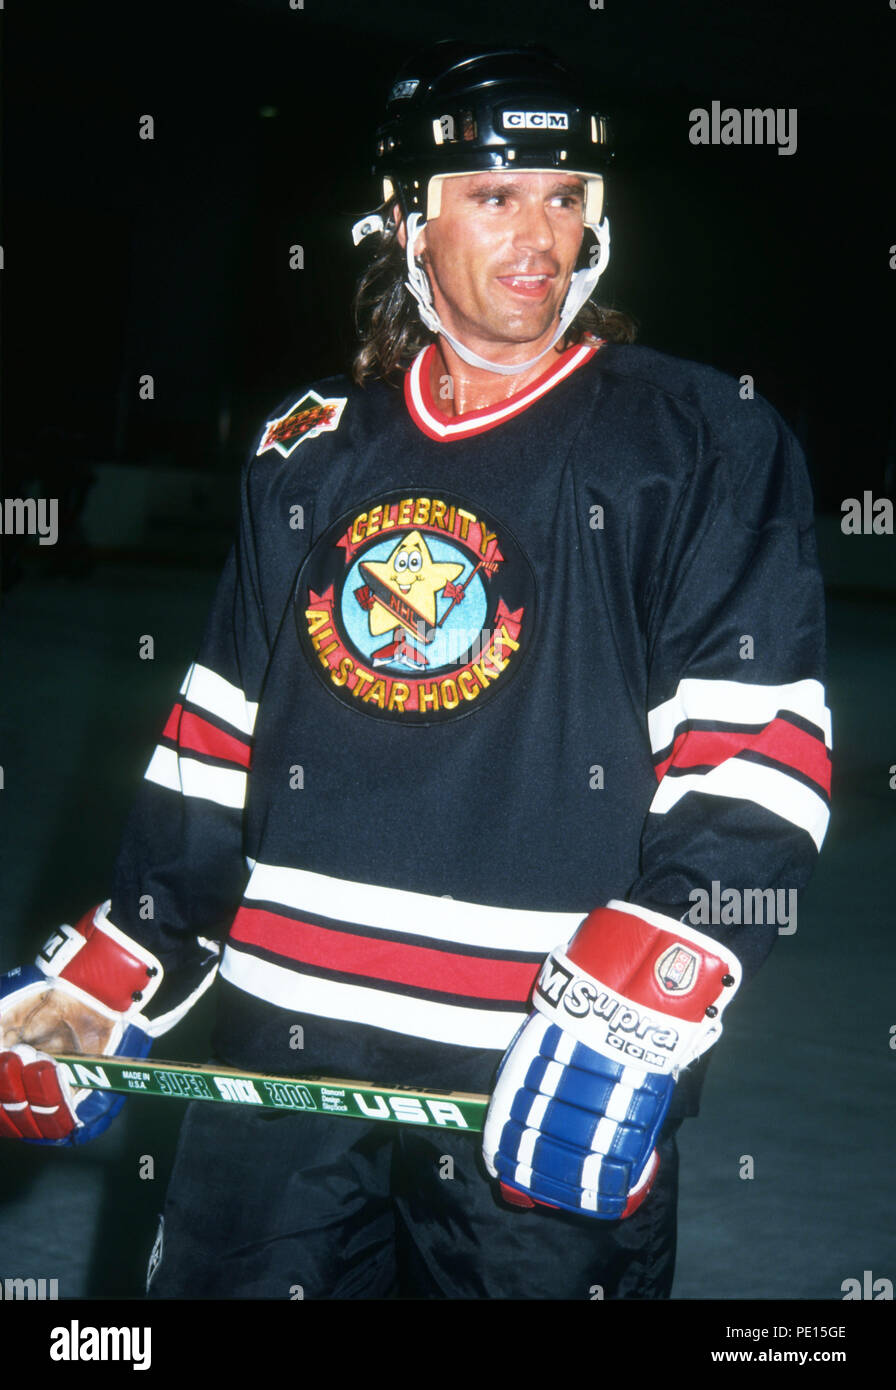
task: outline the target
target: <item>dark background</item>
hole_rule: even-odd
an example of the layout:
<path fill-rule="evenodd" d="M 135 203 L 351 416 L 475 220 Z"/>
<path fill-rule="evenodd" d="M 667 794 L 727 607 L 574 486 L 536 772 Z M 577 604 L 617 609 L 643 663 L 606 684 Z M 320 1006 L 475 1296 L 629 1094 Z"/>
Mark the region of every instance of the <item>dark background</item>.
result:
<path fill-rule="evenodd" d="M 544 41 L 586 73 L 599 103 L 616 119 L 617 169 L 608 188 L 614 252 L 599 294 L 639 318 L 643 342 L 752 377 L 793 425 L 808 452 L 820 508 L 839 510 L 845 459 L 860 467 L 867 487 L 894 486 L 892 284 L 894 120 L 891 96 L 894 14 L 885 0 L 830 6 L 814 3 L 606 0 L 603 12 L 583 0 L 425 3 L 308 0 L 305 10 L 290 10 L 288 0 L 187 0 L 142 6 L 97 0 L 86 6 L 33 0 L 7 9 L 5 88 L 6 490 L 64 450 L 80 459 L 165 462 L 221 472 L 236 469 L 261 416 L 294 385 L 342 367 L 351 343 L 349 295 L 365 253 L 350 244 L 350 224 L 380 198 L 369 175 L 373 128 L 396 68 L 416 48 L 446 36 Z M 798 152 L 788 157 L 770 148 L 691 146 L 688 113 L 715 100 L 734 107 L 798 108 Z M 153 373 L 157 399 L 139 401 L 136 379 Z M 305 247 L 305 271 L 289 269 L 289 246 Z M 155 139 L 137 138 L 142 114 L 154 117 Z"/>
<path fill-rule="evenodd" d="M 645 344 L 743 374 L 787 417 L 805 447 L 816 493 L 831 624 L 831 691 L 837 752 L 834 820 L 815 880 L 800 898 L 800 930 L 781 942 L 714 1056 L 700 1121 L 686 1127 L 678 1298 L 841 1298 L 841 1282 L 866 1270 L 896 1280 L 891 1160 L 893 896 L 896 639 L 894 537 L 843 537 L 838 521 L 843 497 L 894 494 L 893 199 L 895 13 L 885 0 L 829 6 L 756 0 L 606 0 L 603 12 L 580 0 L 366 4 L 359 0 L 235 0 L 69 4 L 8 0 L 5 8 L 3 162 L 3 497 L 41 492 L 62 499 L 65 529 L 55 548 L 6 537 L 0 636 L 0 813 L 3 841 L 0 970 L 30 958 L 48 929 L 105 897 L 120 826 L 196 642 L 230 531 L 238 469 L 262 420 L 286 393 L 343 366 L 351 347 L 350 294 L 365 255 L 350 244 L 350 224 L 380 200 L 369 174 L 372 131 L 397 67 L 418 48 L 443 37 L 542 41 L 590 76 L 597 101 L 614 118 L 619 153 L 607 196 L 614 251 L 599 297 L 637 316 Z M 0 1276 L 60 1278 L 60 1297 L 138 1296 L 173 1153 L 181 1106 L 133 1100 L 107 1135 L 76 1153 L 0 1144 Z M 727 106 L 798 108 L 798 152 L 689 144 L 690 109 Z M 208 1002 L 156 1050 L 183 1059 L 207 1055 Z M 756 1181 L 738 1181 L 741 1154 L 756 1155 Z M 140 635 L 155 635 L 155 660 L 136 659 Z M 138 139 L 139 117 L 153 115 L 155 140 Z M 142 374 L 154 376 L 155 400 L 138 399 Z M 304 246 L 304 270 L 289 269 L 289 247 Z M 155 1160 L 153 1180 L 138 1177 L 143 1155 Z"/>

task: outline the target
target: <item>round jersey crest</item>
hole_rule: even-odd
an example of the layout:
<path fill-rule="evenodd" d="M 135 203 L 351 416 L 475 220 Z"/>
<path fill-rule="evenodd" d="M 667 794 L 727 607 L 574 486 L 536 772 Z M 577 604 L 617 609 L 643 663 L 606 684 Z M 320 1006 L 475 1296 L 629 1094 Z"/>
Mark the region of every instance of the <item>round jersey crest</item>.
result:
<path fill-rule="evenodd" d="M 299 573 L 293 609 L 300 643 L 313 669 L 337 699 L 371 716 L 406 723 L 430 723 L 467 715 L 505 689 L 519 668 L 534 629 L 535 581 L 529 562 L 509 532 L 490 515 L 452 494 L 432 496 L 408 489 L 379 495 L 341 518 L 315 544 Z"/>

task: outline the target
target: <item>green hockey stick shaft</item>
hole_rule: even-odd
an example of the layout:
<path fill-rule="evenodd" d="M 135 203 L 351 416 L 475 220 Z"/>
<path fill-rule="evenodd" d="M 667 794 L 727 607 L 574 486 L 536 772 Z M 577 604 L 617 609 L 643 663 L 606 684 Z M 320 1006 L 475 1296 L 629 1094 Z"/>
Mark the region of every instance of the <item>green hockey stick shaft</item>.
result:
<path fill-rule="evenodd" d="M 256 1106 L 275 1109 L 481 1132 L 490 1097 L 466 1092 L 441 1092 L 403 1087 L 387 1088 L 353 1080 L 273 1076 L 223 1067 L 135 1058 L 57 1054 L 56 1061 L 64 1066 L 70 1085 L 113 1092 Z"/>

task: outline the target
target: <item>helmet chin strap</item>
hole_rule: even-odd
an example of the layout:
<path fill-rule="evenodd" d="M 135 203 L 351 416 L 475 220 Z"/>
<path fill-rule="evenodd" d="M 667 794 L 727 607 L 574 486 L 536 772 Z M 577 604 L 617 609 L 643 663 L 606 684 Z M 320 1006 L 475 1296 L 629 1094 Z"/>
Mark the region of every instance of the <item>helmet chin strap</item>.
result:
<path fill-rule="evenodd" d="M 417 302 L 421 320 L 430 331 L 444 336 L 459 356 L 470 365 L 503 375 L 512 375 L 525 371 L 541 360 L 555 345 L 591 294 L 609 261 L 610 243 L 609 223 L 605 216 L 599 225 L 590 224 L 601 247 L 597 265 L 574 272 L 562 309 L 558 327 L 547 346 L 533 358 L 527 361 L 510 365 L 496 363 L 486 359 L 465 346 L 444 327 L 434 305 L 431 286 L 424 268 L 414 258 L 414 248 L 417 236 L 426 224 L 418 211 L 408 216 L 406 257 L 408 274 L 406 286 Z"/>

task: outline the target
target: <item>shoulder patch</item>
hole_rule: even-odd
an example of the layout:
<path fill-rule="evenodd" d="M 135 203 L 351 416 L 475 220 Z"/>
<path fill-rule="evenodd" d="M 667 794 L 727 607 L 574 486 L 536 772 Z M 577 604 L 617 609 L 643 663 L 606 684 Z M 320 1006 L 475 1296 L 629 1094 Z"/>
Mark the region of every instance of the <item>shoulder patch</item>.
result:
<path fill-rule="evenodd" d="M 275 448 L 283 457 L 288 457 L 299 444 L 326 431 L 336 431 L 348 398 L 323 398 L 310 389 L 280 417 L 266 422 L 266 429 L 256 456 Z"/>

